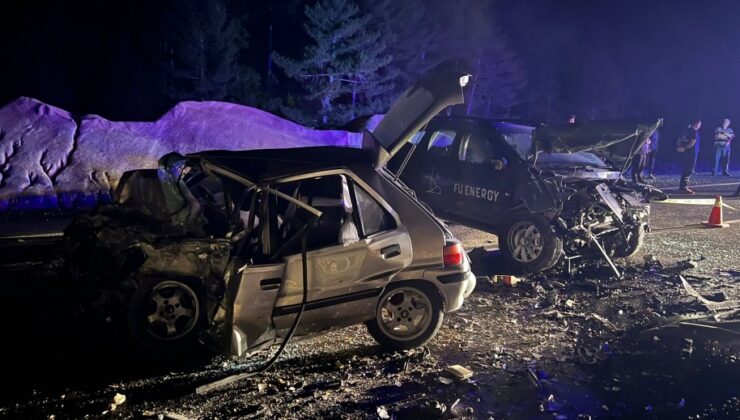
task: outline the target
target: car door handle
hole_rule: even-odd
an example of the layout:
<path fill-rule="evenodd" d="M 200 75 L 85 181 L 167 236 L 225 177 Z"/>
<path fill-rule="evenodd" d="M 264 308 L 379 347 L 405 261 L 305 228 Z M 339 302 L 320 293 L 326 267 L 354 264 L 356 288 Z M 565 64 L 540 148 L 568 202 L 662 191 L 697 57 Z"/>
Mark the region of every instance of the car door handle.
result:
<path fill-rule="evenodd" d="M 266 291 L 271 290 L 275 290 L 279 288 L 282 282 L 282 278 L 270 278 L 268 279 L 264 279 L 260 281 L 260 285 L 261 289 Z"/>
<path fill-rule="evenodd" d="M 380 252 L 383 259 L 388 259 L 401 255 L 401 249 L 399 244 L 395 244 L 384 248 L 382 248 Z"/>

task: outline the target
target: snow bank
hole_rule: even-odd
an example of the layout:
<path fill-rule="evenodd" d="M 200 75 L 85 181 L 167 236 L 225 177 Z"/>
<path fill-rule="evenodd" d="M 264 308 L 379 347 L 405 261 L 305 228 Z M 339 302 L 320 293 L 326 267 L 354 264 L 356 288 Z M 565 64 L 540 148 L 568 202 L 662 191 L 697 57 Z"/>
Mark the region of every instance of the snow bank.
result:
<path fill-rule="evenodd" d="M 361 147 L 361 134 L 343 131 L 310 129 L 254 108 L 224 102 L 181 102 L 155 122 L 114 122 L 95 115 L 83 116 L 79 123 L 67 112 L 30 98 L 20 98 L 0 109 L 0 210 L 17 209 L 90 206 L 101 200 L 106 200 L 124 171 L 140 168 L 154 168 L 159 157 L 174 150 L 183 154 L 206 150 L 238 150 L 324 146 Z"/>

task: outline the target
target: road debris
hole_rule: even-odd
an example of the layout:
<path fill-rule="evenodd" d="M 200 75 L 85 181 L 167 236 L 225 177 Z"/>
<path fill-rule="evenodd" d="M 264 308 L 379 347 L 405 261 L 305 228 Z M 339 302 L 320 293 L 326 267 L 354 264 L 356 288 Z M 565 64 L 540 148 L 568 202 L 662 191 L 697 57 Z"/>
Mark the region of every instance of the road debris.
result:
<path fill-rule="evenodd" d="M 470 370 L 460 365 L 451 365 L 446 369 L 448 373 L 452 374 L 454 376 L 459 380 L 467 379 L 473 376 L 473 371 Z"/>
<path fill-rule="evenodd" d="M 508 286 L 516 286 L 520 281 L 521 280 L 517 277 L 512 275 L 495 275 L 493 278 L 493 282 L 498 284 L 502 284 Z"/>
<path fill-rule="evenodd" d="M 203 384 L 259 363 L 262 355 L 249 359 L 206 358 L 200 365 L 174 368 L 148 364 L 122 349 L 105 347 L 95 339 L 61 350 L 65 363 L 50 363 L 60 358 L 55 354 L 35 358 L 25 366 L 55 375 L 24 375 L 25 393 L 6 394 L 0 408 L 0 417 L 35 418 L 54 414 L 59 418 L 99 417 L 117 390 L 128 399 L 109 416 L 131 418 L 164 416 L 166 412 L 190 418 L 267 418 L 271 417 L 352 418 L 423 418 L 571 418 L 687 418 L 740 418 L 740 404 L 736 389 L 719 384 L 735 384 L 740 353 L 740 308 L 731 306 L 740 299 L 740 255 L 722 243 L 736 243 L 739 231 L 735 227 L 719 231 L 674 232 L 647 236 L 645 246 L 651 257 L 638 254 L 629 261 L 614 260 L 624 277 L 617 280 L 607 262 L 581 267 L 572 275 L 555 270 L 537 275 L 520 275 L 516 287 L 482 279 L 460 312 L 445 314 L 446 322 L 433 341 L 418 350 L 383 352 L 366 335 L 362 325 L 288 346 L 281 362 L 272 371 L 204 396 L 191 394 L 193 384 Z M 470 253 L 474 270 L 478 276 L 504 274 L 491 252 Z M 62 295 L 52 278 L 43 288 L 26 286 L 29 293 L 8 292 L 8 296 L 24 296 L 44 289 L 56 298 Z M 475 373 L 464 381 L 447 368 L 456 364 Z M 64 383 L 50 382 L 30 385 L 30 378 L 65 378 Z M 78 378 L 79 366 L 104 366 Z M 55 320 L 60 311 L 49 311 Z M 118 361 L 111 369 L 111 357 Z"/>
<path fill-rule="evenodd" d="M 110 411 L 114 411 L 120 406 L 126 402 L 126 397 L 124 394 L 116 393 L 113 398 L 112 402 L 110 404 L 109 409 Z"/>

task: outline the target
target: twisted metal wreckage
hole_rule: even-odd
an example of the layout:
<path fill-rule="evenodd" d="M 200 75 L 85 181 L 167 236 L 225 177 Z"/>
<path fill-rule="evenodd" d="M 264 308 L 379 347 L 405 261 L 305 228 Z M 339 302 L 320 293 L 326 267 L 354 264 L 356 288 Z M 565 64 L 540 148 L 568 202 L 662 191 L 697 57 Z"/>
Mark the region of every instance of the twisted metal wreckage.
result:
<path fill-rule="evenodd" d="M 280 344 L 278 351 L 260 368 L 199 388 L 203 393 L 270 368 L 292 337 L 307 337 L 325 331 L 364 322 L 370 334 L 382 345 L 397 350 L 418 347 L 436 335 L 445 313 L 457 310 L 476 285 L 467 254 L 443 223 L 431 214 L 384 166 L 410 136 L 446 106 L 462 102 L 462 90 L 469 76 L 442 65 L 404 93 L 373 131 L 365 131 L 362 149 L 332 147 L 234 152 L 212 151 L 183 156 L 173 153 L 161 157 L 158 169 L 130 171 L 122 176 L 114 202 L 78 219 L 65 230 L 70 268 L 90 312 L 117 319 L 142 347 L 158 352 L 178 352 L 199 341 L 238 356 Z"/>

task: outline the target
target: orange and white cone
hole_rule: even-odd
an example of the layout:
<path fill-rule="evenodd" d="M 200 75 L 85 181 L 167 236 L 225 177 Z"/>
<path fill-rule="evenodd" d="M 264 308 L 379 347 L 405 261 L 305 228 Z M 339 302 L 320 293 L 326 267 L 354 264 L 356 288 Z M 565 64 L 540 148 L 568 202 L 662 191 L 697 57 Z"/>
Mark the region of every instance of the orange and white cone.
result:
<path fill-rule="evenodd" d="M 721 196 L 717 195 L 716 198 L 715 203 L 710 213 L 708 221 L 703 223 L 706 227 L 719 228 L 727 227 L 730 225 L 723 222 L 723 205 Z"/>

